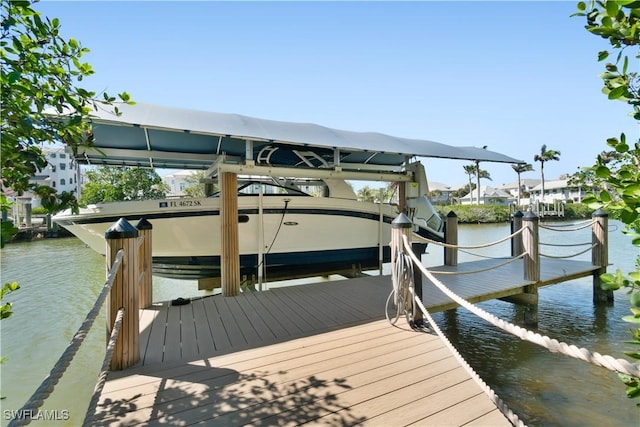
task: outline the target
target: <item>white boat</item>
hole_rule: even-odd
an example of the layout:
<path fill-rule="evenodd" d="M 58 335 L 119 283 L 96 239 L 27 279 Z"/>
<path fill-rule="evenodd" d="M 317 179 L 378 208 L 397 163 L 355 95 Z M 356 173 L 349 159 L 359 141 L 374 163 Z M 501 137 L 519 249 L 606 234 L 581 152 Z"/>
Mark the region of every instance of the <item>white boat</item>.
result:
<path fill-rule="evenodd" d="M 239 181 L 238 204 L 238 227 L 241 276 L 257 278 L 260 267 L 266 279 L 301 277 L 323 274 L 357 272 L 379 268 L 381 262 L 388 262 L 390 258 L 391 223 L 398 215 L 397 206 L 383 203 L 359 202 L 351 187 L 340 179 L 324 179 L 325 197 L 314 197 L 300 190 L 293 181 L 275 180 L 269 183 L 264 180 Z M 143 217 L 153 226 L 153 271 L 155 275 L 184 279 L 220 278 L 220 198 L 215 194 L 206 198 L 171 198 L 156 200 L 105 203 L 84 208 L 76 215 L 66 211 L 55 216 L 54 221 L 71 232 L 98 253 L 105 254 L 105 231 L 122 217 L 134 225 Z M 422 236 L 438 240 L 443 240 L 443 221 L 425 196 L 416 194 L 408 202 L 408 213 L 414 223 L 414 231 Z M 422 176 L 419 182 L 426 193 L 427 185 L 422 165 L 416 163 L 416 169 Z"/>

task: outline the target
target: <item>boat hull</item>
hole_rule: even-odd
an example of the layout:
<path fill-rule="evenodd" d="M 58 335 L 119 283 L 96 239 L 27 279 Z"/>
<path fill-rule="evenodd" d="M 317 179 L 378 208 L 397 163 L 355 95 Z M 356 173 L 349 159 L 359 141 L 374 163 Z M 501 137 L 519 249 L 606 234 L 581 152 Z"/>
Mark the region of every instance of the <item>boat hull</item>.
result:
<path fill-rule="evenodd" d="M 238 198 L 238 230 L 241 274 L 246 276 L 257 275 L 259 265 L 263 268 L 262 273 L 267 278 L 298 277 L 354 270 L 366 270 L 379 268 L 380 262 L 389 262 L 390 255 L 391 222 L 397 214 L 395 206 L 328 198 L 276 196 L 267 197 L 243 196 Z M 58 215 L 54 219 L 57 223 L 66 228 L 97 252 L 104 254 L 106 249 L 105 236 L 107 229 L 121 218 L 126 218 L 134 227 L 142 217 L 152 224 L 152 250 L 154 274 L 173 278 L 188 279 L 216 278 L 220 276 L 220 219 L 219 198 L 205 199 L 162 200 L 106 204 L 93 211 L 87 210 L 78 215 Z M 430 235 L 426 229 L 420 229 L 420 233 L 439 240 L 440 236 Z"/>

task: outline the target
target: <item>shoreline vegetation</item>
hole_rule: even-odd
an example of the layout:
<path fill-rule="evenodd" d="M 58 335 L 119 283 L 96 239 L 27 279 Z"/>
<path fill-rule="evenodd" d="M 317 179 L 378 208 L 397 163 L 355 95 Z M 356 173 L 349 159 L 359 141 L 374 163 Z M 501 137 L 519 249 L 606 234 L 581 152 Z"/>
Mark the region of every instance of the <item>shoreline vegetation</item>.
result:
<path fill-rule="evenodd" d="M 458 222 L 462 224 L 495 223 L 506 222 L 510 220 L 510 211 L 509 206 L 501 205 L 435 205 L 435 209 L 444 219 L 452 210 L 458 217 Z M 567 203 L 564 207 L 564 217 L 550 216 L 543 217 L 548 220 L 564 220 L 587 219 L 591 218 L 593 211 L 588 205 L 581 203 Z M 526 213 L 526 208 L 523 208 L 521 212 Z"/>

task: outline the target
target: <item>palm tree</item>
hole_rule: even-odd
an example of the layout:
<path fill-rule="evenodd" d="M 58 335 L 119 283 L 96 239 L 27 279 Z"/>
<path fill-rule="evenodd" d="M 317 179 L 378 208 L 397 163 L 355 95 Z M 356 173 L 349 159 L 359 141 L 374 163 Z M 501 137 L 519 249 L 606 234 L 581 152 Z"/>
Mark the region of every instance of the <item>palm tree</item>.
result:
<path fill-rule="evenodd" d="M 472 165 L 464 165 L 463 167 L 464 169 L 466 174 L 468 175 L 469 185 L 470 205 L 473 202 L 472 187 L 471 177 L 476 174 L 475 173 L 476 169 L 476 165 L 474 164 L 470 164 Z"/>
<path fill-rule="evenodd" d="M 477 204 L 480 205 L 481 190 L 480 189 L 480 179 L 487 179 L 492 180 L 488 171 L 479 169 L 479 161 L 477 160 L 475 161 L 474 170 L 474 175 L 476 176 L 477 182 Z"/>
<path fill-rule="evenodd" d="M 544 204 L 545 189 L 544 166 L 545 162 L 554 160 L 558 161 L 561 155 L 560 151 L 553 150 L 551 149 L 547 150 L 546 144 L 543 144 L 540 151 L 540 154 L 536 154 L 534 157 L 534 161 L 539 161 L 541 165 L 541 190 L 542 188 L 541 197 Z"/>
<path fill-rule="evenodd" d="M 517 173 L 518 177 L 518 187 L 517 200 L 517 204 L 518 208 L 520 206 L 521 192 L 522 188 L 521 183 L 521 173 L 525 172 L 532 171 L 534 170 L 531 164 L 527 163 L 522 163 L 518 164 L 513 164 L 511 165 L 515 172 Z"/>

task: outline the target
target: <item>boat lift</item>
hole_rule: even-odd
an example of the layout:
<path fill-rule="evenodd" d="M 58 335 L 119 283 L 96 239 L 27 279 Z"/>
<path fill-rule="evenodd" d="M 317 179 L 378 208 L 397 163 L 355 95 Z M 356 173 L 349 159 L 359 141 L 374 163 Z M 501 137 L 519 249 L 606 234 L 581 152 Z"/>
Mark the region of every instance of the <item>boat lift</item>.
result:
<path fill-rule="evenodd" d="M 91 143 L 86 145 L 68 144 L 68 151 L 79 164 L 205 170 L 208 178 L 218 177 L 220 185 L 221 207 L 221 239 L 223 251 L 221 258 L 222 294 L 231 296 L 240 293 L 240 265 L 239 261 L 237 199 L 237 174 L 270 176 L 375 181 L 408 183 L 399 187 L 399 210 L 406 211 L 408 202 L 416 193 L 428 192 L 415 179 L 413 171 L 409 168 L 410 160 L 416 157 L 424 157 L 508 163 L 523 163 L 518 160 L 499 153 L 475 147 L 455 147 L 427 140 L 396 137 L 379 133 L 345 131 L 308 123 L 295 123 L 261 119 L 238 115 L 182 109 L 140 103 L 119 106 L 120 114 L 100 109 L 93 113 Z"/>

